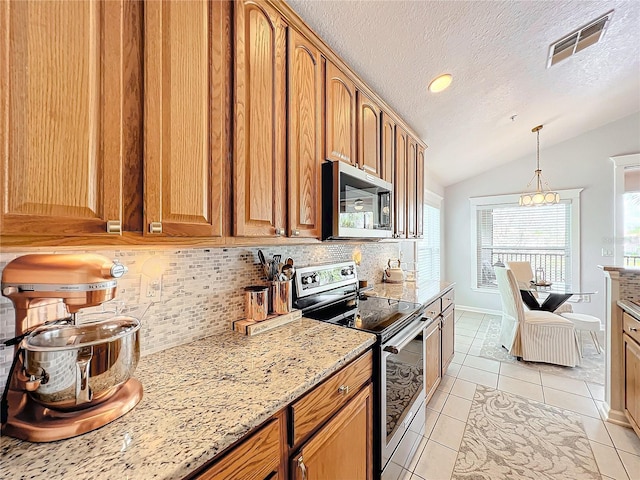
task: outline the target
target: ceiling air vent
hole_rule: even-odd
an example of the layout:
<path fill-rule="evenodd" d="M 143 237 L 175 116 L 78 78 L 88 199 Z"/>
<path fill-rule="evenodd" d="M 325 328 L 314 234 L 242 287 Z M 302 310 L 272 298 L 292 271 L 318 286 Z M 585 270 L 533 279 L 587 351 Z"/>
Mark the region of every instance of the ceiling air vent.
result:
<path fill-rule="evenodd" d="M 603 16 L 591 22 L 585 26 L 571 33 L 550 46 L 548 59 L 547 68 L 598 42 L 603 37 L 612 17 L 613 10 Z"/>

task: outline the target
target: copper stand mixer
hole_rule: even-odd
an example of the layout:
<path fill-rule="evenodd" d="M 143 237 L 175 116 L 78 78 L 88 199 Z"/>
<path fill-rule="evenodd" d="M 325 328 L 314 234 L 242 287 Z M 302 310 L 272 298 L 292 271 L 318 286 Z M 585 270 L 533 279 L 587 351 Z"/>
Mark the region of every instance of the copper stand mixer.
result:
<path fill-rule="evenodd" d="M 20 257 L 10 262 L 2 272 L 2 294 L 12 300 L 15 308 L 15 338 L 2 343 L 16 346 L 14 359 L 2 400 L 2 434 L 34 442 L 47 442 L 73 437 L 101 427 L 127 413 L 142 399 L 142 383 L 131 377 L 139 359 L 139 320 L 121 316 L 106 321 L 76 324 L 76 314 L 83 308 L 97 306 L 115 297 L 117 281 L 127 270 L 123 265 L 97 254 L 34 254 Z"/>

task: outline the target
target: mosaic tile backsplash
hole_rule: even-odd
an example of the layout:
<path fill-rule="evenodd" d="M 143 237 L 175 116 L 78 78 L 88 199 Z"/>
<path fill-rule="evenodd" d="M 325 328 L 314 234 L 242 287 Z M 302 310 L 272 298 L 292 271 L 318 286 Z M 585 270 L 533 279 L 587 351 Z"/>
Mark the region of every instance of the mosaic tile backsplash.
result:
<path fill-rule="evenodd" d="M 357 252 L 361 253 L 361 264 L 358 268 L 358 277 L 373 282 L 380 282 L 388 259 L 399 257 L 399 243 L 324 243 L 320 245 L 215 248 L 137 249 L 108 249 L 91 251 L 119 261 L 128 267 L 129 272 L 118 281 L 117 298 L 104 305 L 105 314 L 98 308 L 89 309 L 81 314 L 80 319 L 98 315 L 109 318 L 115 311 L 141 319 L 141 352 L 142 356 L 207 337 L 232 328 L 232 322 L 244 317 L 244 286 L 266 284 L 257 254 L 259 247 L 268 259 L 274 254 L 281 254 L 283 259 L 291 256 L 297 266 L 311 265 L 337 261 L 350 261 Z M 9 298 L 0 296 L 0 338 L 6 339 L 14 336 L 14 308 Z M 4 388 L 12 360 L 13 347 L 0 347 L 0 388 Z M 0 253 L 0 272 L 12 259 L 28 253 L 56 253 L 54 250 L 48 251 L 39 250 L 26 252 Z M 57 253 L 82 253 L 86 250 L 78 250 Z"/>
<path fill-rule="evenodd" d="M 620 298 L 624 300 L 629 300 L 637 302 L 640 302 L 640 271 L 633 271 L 627 270 L 620 273 Z"/>

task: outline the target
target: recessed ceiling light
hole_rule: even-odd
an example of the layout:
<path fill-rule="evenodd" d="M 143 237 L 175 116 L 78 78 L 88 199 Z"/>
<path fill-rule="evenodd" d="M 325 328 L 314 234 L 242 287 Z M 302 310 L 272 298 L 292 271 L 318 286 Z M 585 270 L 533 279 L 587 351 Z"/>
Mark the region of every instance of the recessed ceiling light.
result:
<path fill-rule="evenodd" d="M 428 87 L 428 90 L 433 93 L 437 93 L 442 91 L 449 87 L 452 82 L 452 74 L 444 74 L 437 77 L 431 81 Z"/>

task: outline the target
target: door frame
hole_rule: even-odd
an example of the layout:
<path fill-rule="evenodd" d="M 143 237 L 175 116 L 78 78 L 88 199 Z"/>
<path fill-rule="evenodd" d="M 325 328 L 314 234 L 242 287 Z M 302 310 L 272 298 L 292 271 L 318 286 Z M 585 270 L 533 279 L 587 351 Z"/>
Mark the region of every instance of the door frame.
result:
<path fill-rule="evenodd" d="M 624 266 L 624 213 L 623 196 L 625 192 L 624 185 L 624 171 L 626 167 L 640 165 L 640 153 L 609 157 L 614 164 L 614 229 L 613 233 L 614 265 Z"/>

